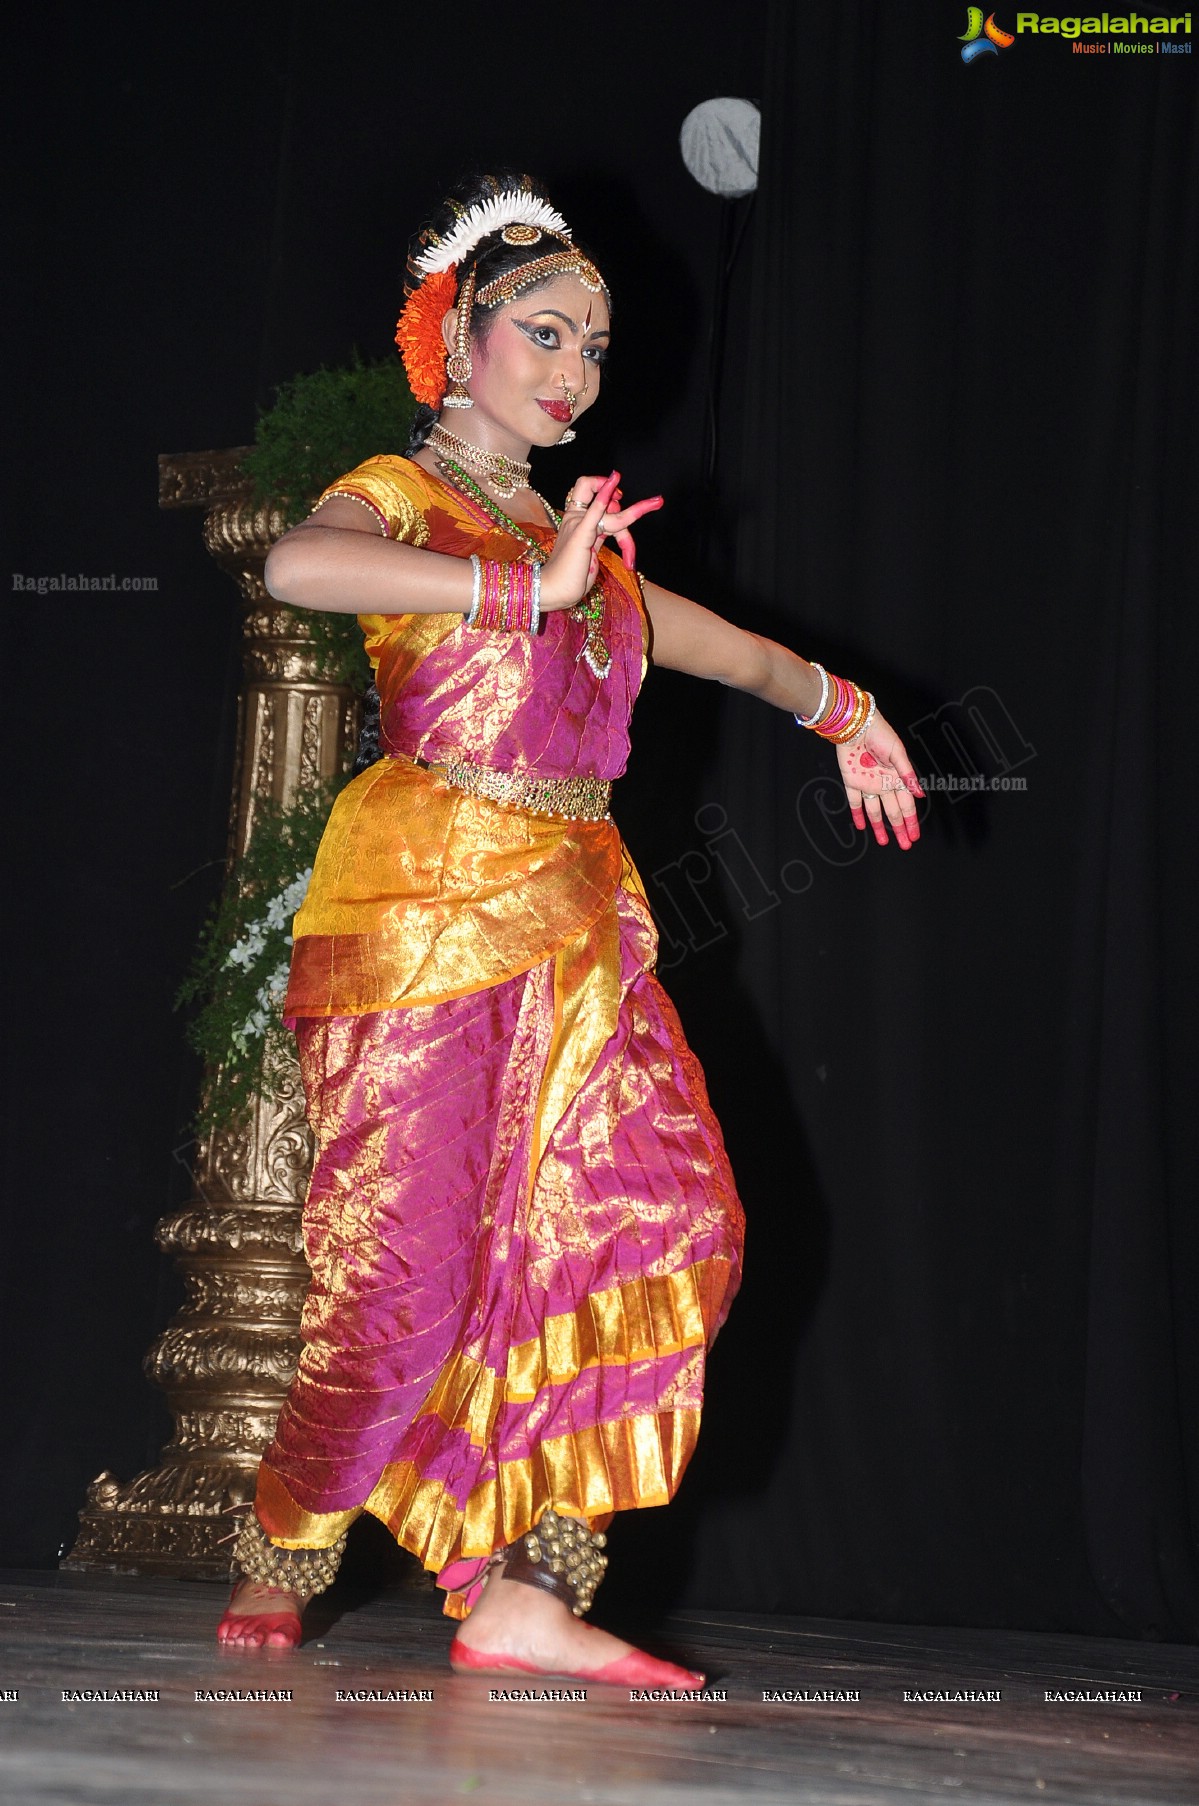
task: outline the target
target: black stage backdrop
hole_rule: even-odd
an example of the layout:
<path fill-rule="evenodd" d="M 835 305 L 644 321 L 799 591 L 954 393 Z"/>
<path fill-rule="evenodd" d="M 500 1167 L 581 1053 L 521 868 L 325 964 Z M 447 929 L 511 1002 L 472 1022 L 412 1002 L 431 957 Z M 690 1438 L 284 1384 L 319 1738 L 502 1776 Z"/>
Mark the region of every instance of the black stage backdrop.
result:
<path fill-rule="evenodd" d="M 661 970 L 708 1075 L 750 1218 L 746 1285 L 713 1357 L 704 1437 L 677 1505 L 617 1525 L 612 1603 L 641 1595 L 730 1608 L 1190 1639 L 1199 1631 L 1196 1275 L 1192 941 L 1196 114 L 1193 57 L 1083 56 L 1048 36 L 963 64 L 964 7 L 909 3 L 727 8 L 609 5 L 580 27 L 467 4 L 434 21 L 381 6 L 76 16 L 70 37 L 25 25 L 32 161 L 24 178 L 25 404 L 16 426 L 14 573 L 155 575 L 153 597 L 14 594 L 10 1019 L 5 1561 L 52 1565 L 93 1474 L 152 1463 L 169 1423 L 139 1363 L 179 1296 L 150 1239 L 153 1220 L 187 1196 L 188 1121 L 197 1077 L 169 1003 L 220 875 L 236 693 L 235 597 L 201 551 L 198 515 L 155 513 L 156 453 L 244 442 L 277 380 L 390 342 L 406 233 L 461 167 L 499 159 L 539 170 L 613 278 L 618 340 L 603 408 L 541 486 L 620 460 L 628 493 L 663 488 L 670 504 L 640 535 L 648 573 L 874 687 L 926 780 L 923 840 L 909 855 L 854 840 L 825 749 L 752 699 L 651 670 L 617 813 L 661 918 Z M 676 130 L 692 104 L 725 92 L 763 105 L 762 183 L 753 206 L 704 195 L 680 165 Z M 717 460 L 708 469 L 706 382 L 718 270 L 732 261 Z"/>

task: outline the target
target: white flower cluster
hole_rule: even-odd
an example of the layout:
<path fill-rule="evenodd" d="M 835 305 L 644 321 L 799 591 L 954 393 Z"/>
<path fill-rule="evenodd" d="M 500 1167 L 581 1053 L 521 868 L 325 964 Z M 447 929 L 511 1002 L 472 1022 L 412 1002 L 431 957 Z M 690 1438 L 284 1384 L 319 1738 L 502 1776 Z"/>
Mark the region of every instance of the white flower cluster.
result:
<path fill-rule="evenodd" d="M 303 900 L 312 874 L 312 868 L 307 868 L 296 876 L 284 890 L 271 901 L 264 915 L 250 924 L 244 936 L 231 949 L 224 962 L 225 966 L 240 966 L 247 969 L 261 956 L 266 944 L 268 931 L 280 928 L 293 916 Z M 289 946 L 293 940 L 289 933 L 284 939 Z"/>
<path fill-rule="evenodd" d="M 248 971 L 263 954 L 270 932 L 285 927 L 302 902 L 312 875 L 311 867 L 298 874 L 284 890 L 270 902 L 264 914 L 251 923 L 243 936 L 230 951 L 224 962 L 226 966 L 240 966 Z M 238 1029 L 232 1030 L 232 1040 L 238 1051 L 244 1054 L 251 1039 L 264 1035 L 276 1017 L 286 992 L 289 974 L 289 962 L 283 959 L 264 980 L 256 994 L 254 1009 Z M 293 938 L 289 932 L 284 937 L 285 944 L 291 946 Z"/>
<path fill-rule="evenodd" d="M 416 265 L 424 274 L 439 273 L 454 267 L 486 236 L 508 224 L 526 224 L 570 242 L 573 233 L 564 218 L 547 202 L 524 190 L 506 190 L 497 196 L 475 204 L 459 216 L 451 232 L 426 246 L 416 258 Z"/>
<path fill-rule="evenodd" d="M 256 1007 L 239 1028 L 232 1031 L 232 1039 L 239 1052 L 245 1053 L 250 1039 L 265 1034 L 278 1012 L 286 992 L 289 974 L 289 962 L 283 960 L 264 982 L 256 994 Z"/>

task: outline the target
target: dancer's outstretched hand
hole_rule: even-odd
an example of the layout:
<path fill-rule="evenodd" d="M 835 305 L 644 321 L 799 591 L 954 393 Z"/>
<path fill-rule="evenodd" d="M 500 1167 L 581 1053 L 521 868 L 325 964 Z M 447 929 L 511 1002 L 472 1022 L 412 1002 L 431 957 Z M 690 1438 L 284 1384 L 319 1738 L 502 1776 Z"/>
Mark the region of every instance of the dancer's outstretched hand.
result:
<path fill-rule="evenodd" d="M 878 712 L 866 736 L 835 748 L 854 825 L 865 832 L 868 820 L 880 846 L 889 843 L 885 822 L 889 822 L 901 849 L 908 850 L 920 838 L 915 799 L 925 795 L 900 739 L 888 722 Z"/>

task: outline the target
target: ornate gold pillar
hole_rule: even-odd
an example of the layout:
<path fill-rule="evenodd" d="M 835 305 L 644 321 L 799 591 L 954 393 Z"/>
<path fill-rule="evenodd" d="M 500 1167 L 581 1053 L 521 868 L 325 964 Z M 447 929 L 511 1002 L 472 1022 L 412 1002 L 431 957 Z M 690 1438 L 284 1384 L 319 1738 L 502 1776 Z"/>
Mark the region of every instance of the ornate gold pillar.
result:
<path fill-rule="evenodd" d="M 230 1575 L 228 1508 L 252 1497 L 256 1467 L 270 1436 L 298 1356 L 300 1311 L 309 1273 L 302 1252 L 300 1220 L 312 1155 L 297 1068 L 293 1065 L 275 1098 L 255 1097 L 247 1125 L 235 1133 L 221 1132 L 197 1144 L 192 1200 L 156 1225 L 157 1245 L 174 1255 L 186 1287 L 185 1303 L 145 1356 L 146 1375 L 164 1388 L 176 1424 L 155 1468 L 124 1484 L 106 1470 L 89 1485 L 77 1540 L 62 1567 L 214 1578 Z M 302 789 L 346 769 L 356 740 L 358 704 L 351 690 L 323 674 L 304 617 L 267 596 L 262 578 L 266 553 L 285 525 L 279 509 L 253 505 L 237 450 L 159 457 L 161 507 L 205 506 L 204 537 L 208 551 L 237 582 L 243 600 L 243 667 L 229 840 L 231 862 L 249 845 L 260 799 L 288 802 Z"/>

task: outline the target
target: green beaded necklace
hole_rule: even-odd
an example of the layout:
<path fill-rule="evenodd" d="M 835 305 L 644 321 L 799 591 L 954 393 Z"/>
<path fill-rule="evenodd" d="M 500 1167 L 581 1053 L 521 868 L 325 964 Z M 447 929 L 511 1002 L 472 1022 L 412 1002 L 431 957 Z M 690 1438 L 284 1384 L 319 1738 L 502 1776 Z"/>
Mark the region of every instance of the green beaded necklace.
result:
<path fill-rule="evenodd" d="M 445 454 L 435 454 L 438 467 L 453 487 L 477 503 L 496 526 L 508 532 L 534 554 L 538 563 L 544 563 L 546 555 L 538 542 L 506 514 L 468 473 Z M 598 678 L 605 679 L 611 668 L 611 653 L 601 633 L 604 605 L 601 585 L 597 582 L 589 592 L 569 610 L 571 617 L 586 625 L 586 636 L 581 656 Z M 556 531 L 561 527 L 562 516 L 534 489 L 534 494 L 545 510 Z"/>

